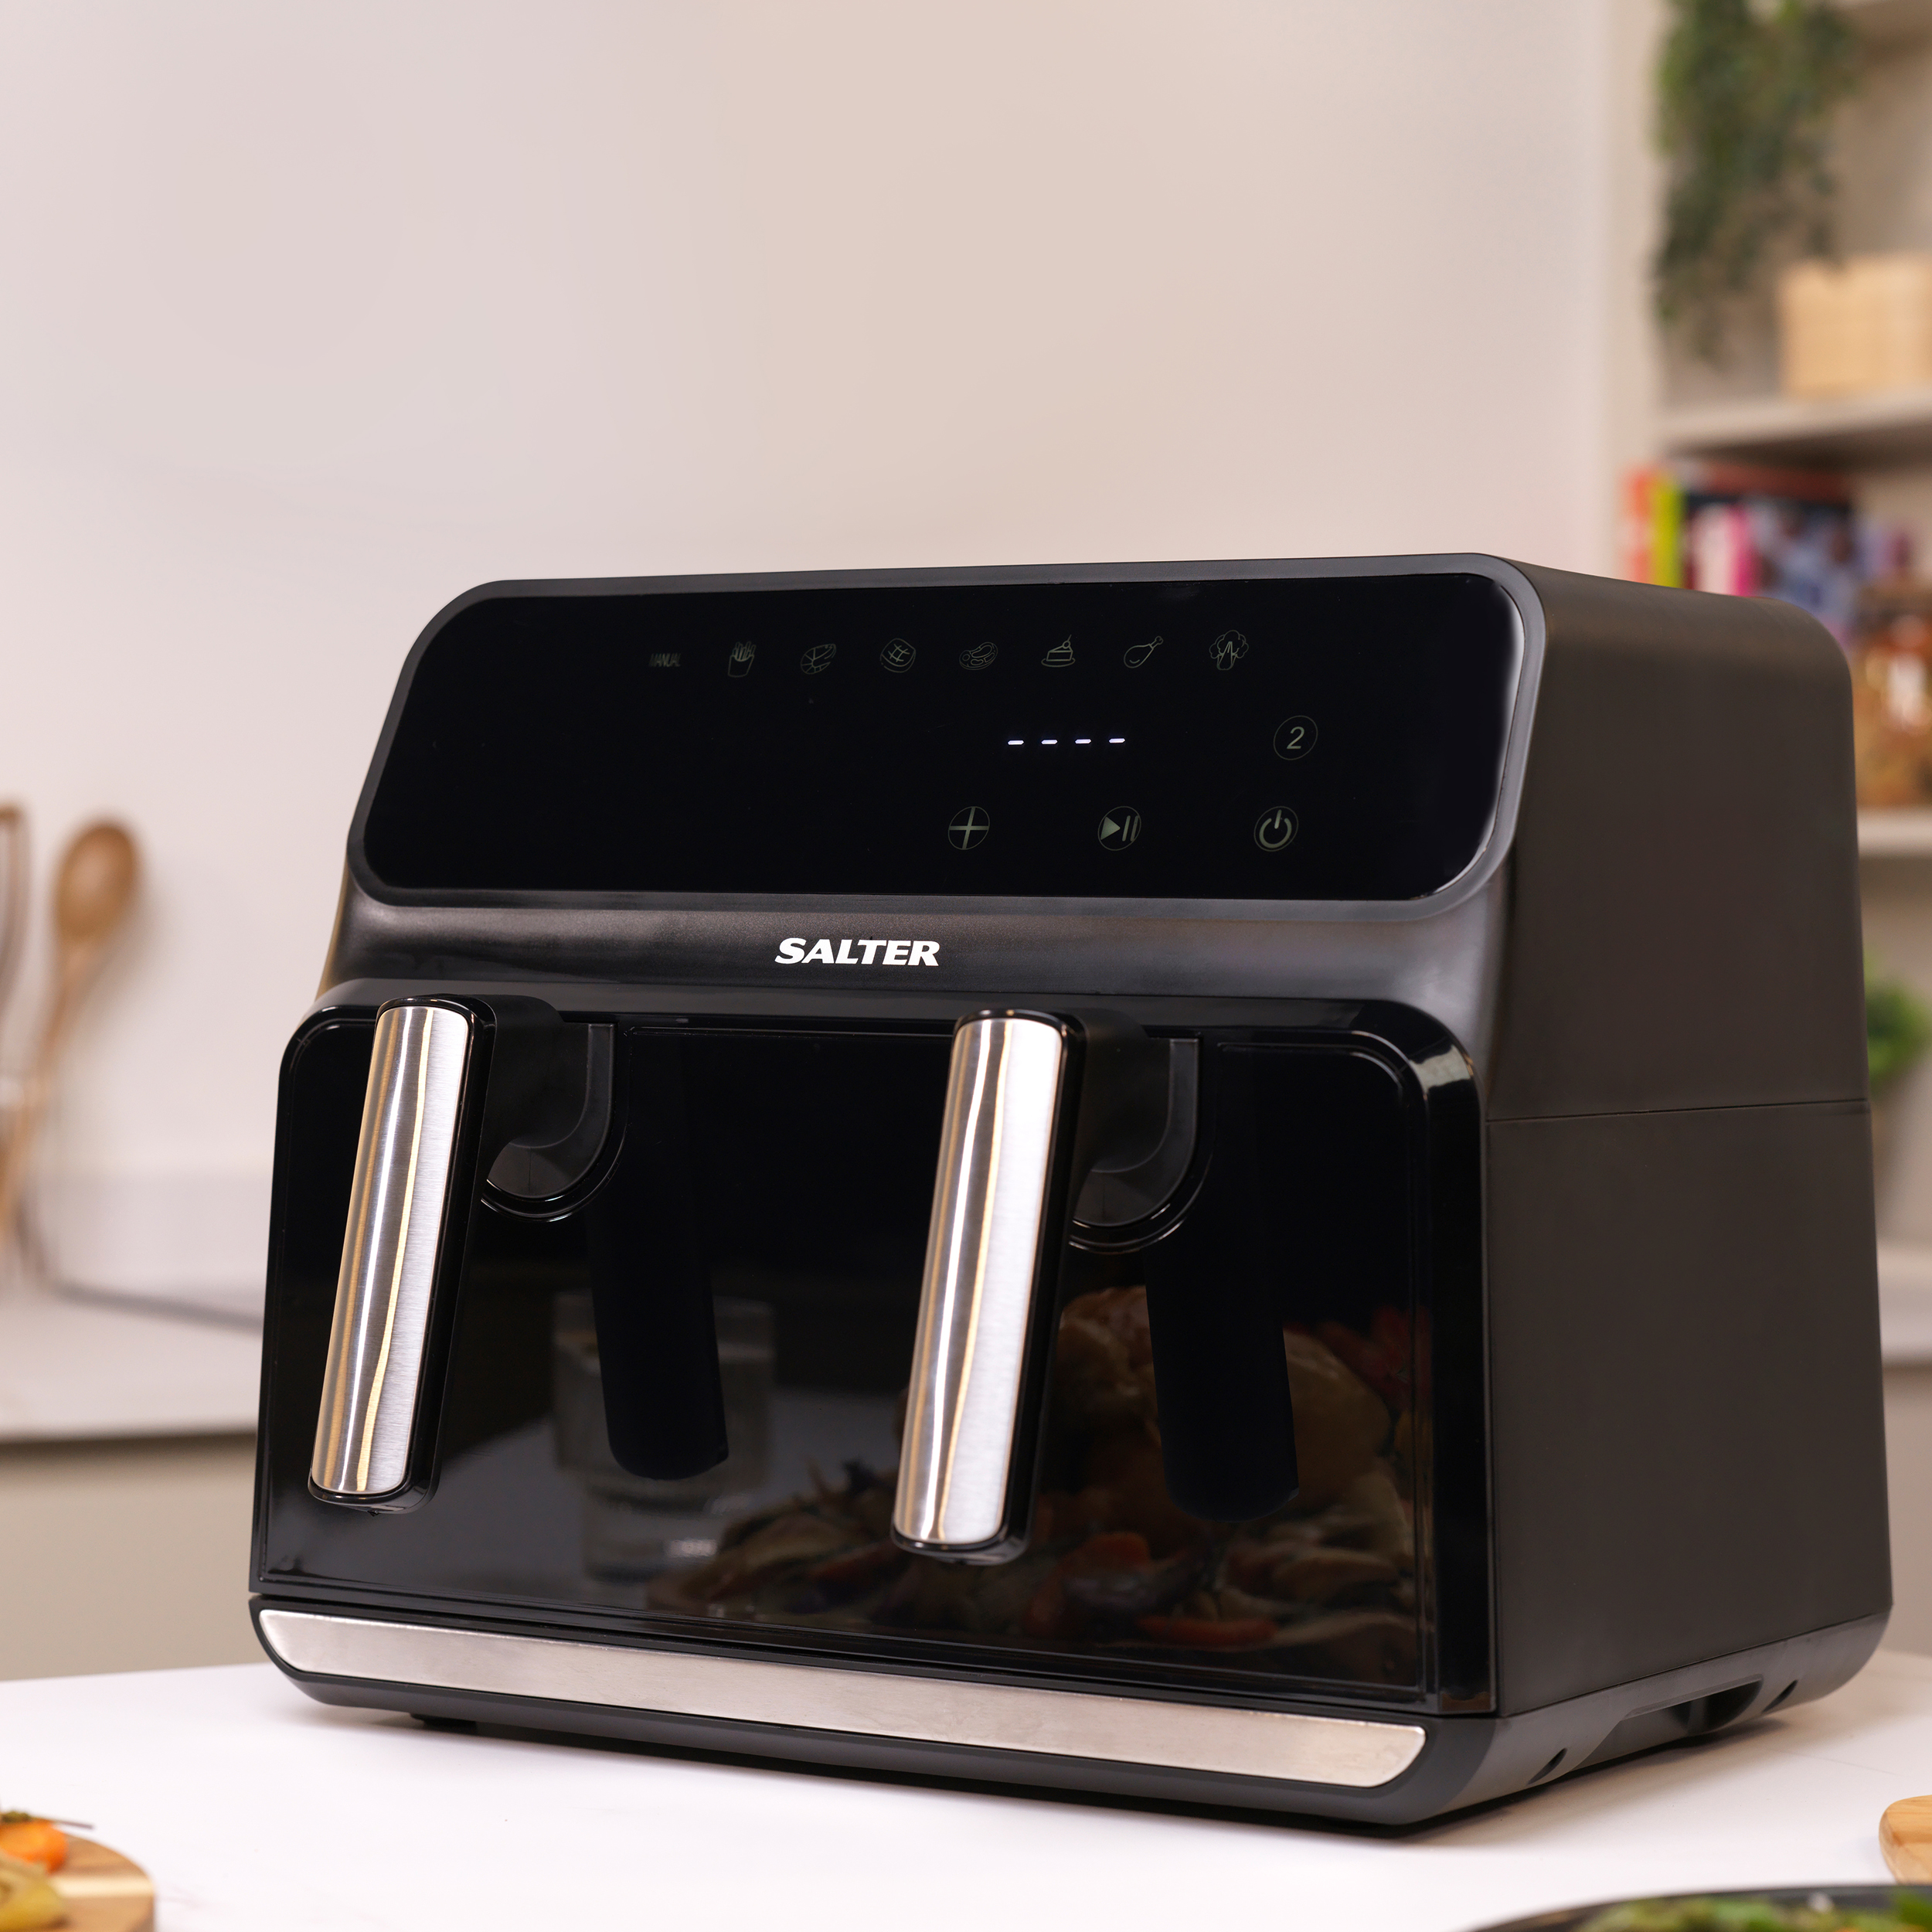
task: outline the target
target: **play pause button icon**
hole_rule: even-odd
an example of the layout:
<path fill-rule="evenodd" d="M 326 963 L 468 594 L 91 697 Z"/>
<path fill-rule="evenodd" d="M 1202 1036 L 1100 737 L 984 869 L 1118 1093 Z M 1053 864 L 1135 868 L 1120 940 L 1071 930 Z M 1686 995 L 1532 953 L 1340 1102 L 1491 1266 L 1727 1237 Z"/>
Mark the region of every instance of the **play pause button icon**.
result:
<path fill-rule="evenodd" d="M 1097 836 L 1103 848 L 1111 850 L 1123 850 L 1134 844 L 1141 829 L 1141 818 L 1138 811 L 1128 808 L 1113 808 L 1104 814 L 1098 826 Z"/>

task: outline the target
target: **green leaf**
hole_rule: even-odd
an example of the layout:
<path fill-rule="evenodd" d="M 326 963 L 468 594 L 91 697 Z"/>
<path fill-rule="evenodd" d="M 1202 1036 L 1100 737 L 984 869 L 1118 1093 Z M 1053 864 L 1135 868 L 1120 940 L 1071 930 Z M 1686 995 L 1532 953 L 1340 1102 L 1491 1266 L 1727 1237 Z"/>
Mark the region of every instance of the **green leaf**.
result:
<path fill-rule="evenodd" d="M 1831 253 L 1835 181 L 1831 167 L 1831 115 L 1857 86 L 1861 58 L 1856 33 L 1828 1 L 1670 0 L 1672 22 L 1658 72 L 1658 134 L 1668 165 L 1664 231 L 1652 267 L 1656 311 L 1666 325 L 1682 328 L 1697 354 L 1719 360 L 1735 302 L 1756 286 L 1780 243 L 1793 243 L 1808 254 Z"/>
<path fill-rule="evenodd" d="M 1871 1088 L 1876 1094 L 1914 1065 L 1932 1043 L 1932 1012 L 1903 981 L 1880 977 L 1869 954 L 1866 962 L 1866 1005 L 1869 1069 Z"/>

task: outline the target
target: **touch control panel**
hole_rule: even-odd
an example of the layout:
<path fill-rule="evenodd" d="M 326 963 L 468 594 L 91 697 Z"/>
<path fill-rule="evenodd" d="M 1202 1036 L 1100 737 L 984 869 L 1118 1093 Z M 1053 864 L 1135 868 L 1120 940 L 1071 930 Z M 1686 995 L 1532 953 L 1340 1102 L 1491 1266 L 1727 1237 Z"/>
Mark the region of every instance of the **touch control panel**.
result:
<path fill-rule="evenodd" d="M 1383 577 L 767 590 L 485 599 L 457 614 L 428 644 L 416 668 L 360 836 L 366 865 L 390 889 L 604 893 L 795 893 L 1253 900 L 1408 900 L 1440 889 L 1478 856 L 1493 820 L 1522 646 L 1514 609 L 1498 585 L 1473 573 Z"/>

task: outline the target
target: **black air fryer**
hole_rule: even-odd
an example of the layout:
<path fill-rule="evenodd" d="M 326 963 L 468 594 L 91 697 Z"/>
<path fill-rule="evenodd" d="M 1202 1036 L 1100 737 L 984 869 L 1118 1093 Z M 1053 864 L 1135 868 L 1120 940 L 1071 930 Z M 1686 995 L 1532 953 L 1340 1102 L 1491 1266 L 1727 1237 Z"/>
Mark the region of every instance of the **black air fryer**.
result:
<path fill-rule="evenodd" d="M 258 1631 L 279 1665 L 323 1702 L 822 1763 L 1390 1821 L 1413 1821 L 1823 1694 L 1855 1672 L 1879 1641 L 1889 1597 L 1847 675 L 1831 638 L 1794 609 L 1454 557 L 521 583 L 474 590 L 438 616 L 409 657 L 356 814 L 324 987 L 281 1070 L 253 1575 Z"/>

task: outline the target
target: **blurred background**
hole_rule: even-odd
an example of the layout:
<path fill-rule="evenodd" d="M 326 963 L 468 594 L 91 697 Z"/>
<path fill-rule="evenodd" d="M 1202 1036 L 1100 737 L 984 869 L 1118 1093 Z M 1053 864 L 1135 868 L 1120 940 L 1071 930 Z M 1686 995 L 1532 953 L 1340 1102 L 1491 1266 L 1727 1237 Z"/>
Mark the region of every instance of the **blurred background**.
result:
<path fill-rule="evenodd" d="M 41 1551 L 32 1602 L 9 1604 L 0 1677 L 253 1658 L 244 1593 L 262 1258 L 278 1058 L 317 986 L 353 803 L 403 655 L 440 605 L 488 579 L 899 565 L 1483 550 L 1562 566 L 1805 601 L 1855 654 L 1879 1070 L 1889 1417 L 1898 1462 L 1932 1455 L 1932 1088 L 1920 1068 L 1932 995 L 1932 0 L 977 0 L 969 5 L 790 0 L 387 0 L 307 12 L 219 1 L 14 0 L 0 24 L 0 794 L 22 806 L 30 854 L 19 980 L 0 1033 L 0 1100 L 29 1107 L 64 930 L 52 917 L 60 853 L 87 823 L 118 821 L 139 841 L 140 882 L 88 970 L 46 1100 L 0 1305 L 0 1546 Z M 1932 1516 L 1921 1534 L 1898 1502 L 1899 1642 L 1932 1651 Z M 1739 179 L 1726 134 L 1757 116 L 1774 162 Z"/>

